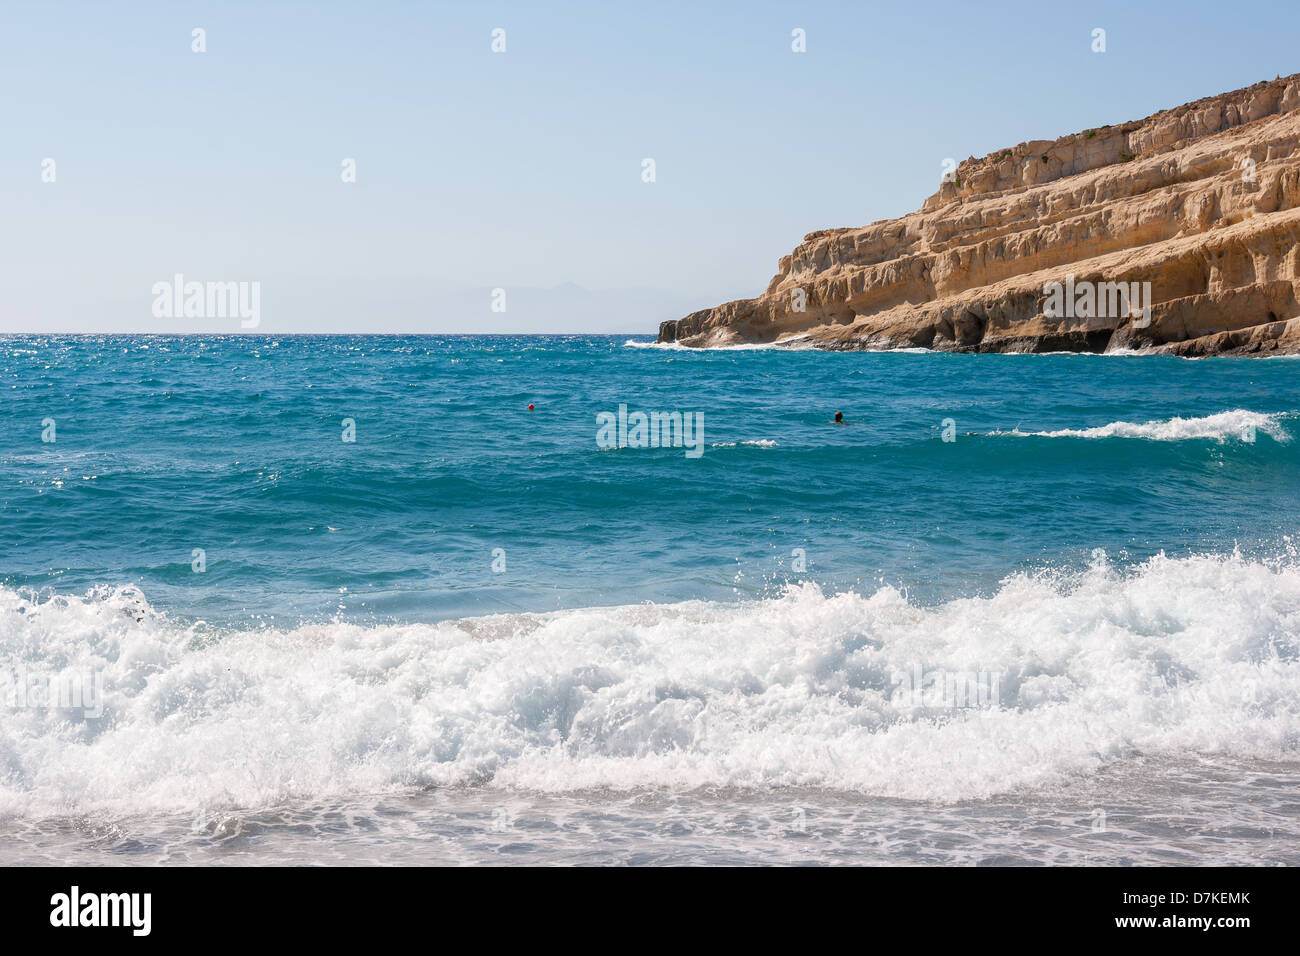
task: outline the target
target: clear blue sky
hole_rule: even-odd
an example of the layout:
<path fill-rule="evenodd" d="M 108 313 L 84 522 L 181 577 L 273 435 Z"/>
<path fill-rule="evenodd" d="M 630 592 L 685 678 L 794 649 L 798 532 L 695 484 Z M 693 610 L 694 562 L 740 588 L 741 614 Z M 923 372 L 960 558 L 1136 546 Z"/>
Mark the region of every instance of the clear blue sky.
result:
<path fill-rule="evenodd" d="M 261 282 L 261 331 L 652 330 L 657 320 L 762 291 L 782 256 L 809 230 L 860 224 L 913 211 L 937 187 L 942 161 L 1142 116 L 1193 99 L 1299 71 L 1300 3 L 1287 2 L 1069 3 L 698 3 L 244 2 L 4 2 L 0 23 L 0 330 L 239 330 L 230 320 L 153 318 L 151 286 L 180 272 L 189 279 Z M 507 312 L 490 312 L 489 289 L 507 289 Z M 491 53 L 491 30 L 505 28 L 507 53 Z M 1105 54 L 1090 50 L 1093 27 L 1108 31 Z M 345 157 L 357 160 L 357 183 L 340 182 Z M 807 53 L 791 52 L 791 30 L 806 30 Z M 206 53 L 190 51 L 194 27 L 206 29 Z M 656 160 L 656 183 L 640 180 L 644 157 Z M 45 157 L 56 160 L 56 182 L 40 182 Z"/>

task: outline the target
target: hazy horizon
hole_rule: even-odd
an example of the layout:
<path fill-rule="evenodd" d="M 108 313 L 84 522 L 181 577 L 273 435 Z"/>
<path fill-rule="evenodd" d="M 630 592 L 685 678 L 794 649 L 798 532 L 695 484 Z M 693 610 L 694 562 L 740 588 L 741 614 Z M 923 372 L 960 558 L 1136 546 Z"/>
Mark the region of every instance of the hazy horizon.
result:
<path fill-rule="evenodd" d="M 618 10 L 577 2 L 550 12 L 512 3 L 412 8 L 146 2 L 123 12 L 90 4 L 17 2 L 0 9 L 0 75 L 13 94 L 0 109 L 8 140 L 0 159 L 4 277 L 0 332 L 240 332 L 238 318 L 156 314 L 154 286 L 182 274 L 187 282 L 258 284 L 260 332 L 654 332 L 661 321 L 763 291 L 778 262 L 809 231 L 862 225 L 912 212 L 937 188 L 943 162 L 1128 120 L 1300 69 L 1287 44 L 1300 10 L 1267 4 L 1248 17 L 1206 2 L 1179 3 L 1176 15 L 1096 3 L 1087 16 L 1020 2 L 996 11 L 943 2 L 919 25 L 897 8 L 867 9 L 838 3 L 683 5 Z M 1091 49 L 1097 28 L 1106 30 L 1104 53 Z"/>

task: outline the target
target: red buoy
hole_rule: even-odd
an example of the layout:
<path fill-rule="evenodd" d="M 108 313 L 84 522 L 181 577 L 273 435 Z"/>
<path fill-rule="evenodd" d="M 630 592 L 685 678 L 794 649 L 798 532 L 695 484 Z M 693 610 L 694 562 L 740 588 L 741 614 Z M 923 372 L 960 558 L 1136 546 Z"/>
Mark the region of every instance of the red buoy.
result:
<path fill-rule="evenodd" d="M 531 402 L 528 406 L 528 410 L 532 411 L 533 409 L 534 411 L 534 406 Z"/>

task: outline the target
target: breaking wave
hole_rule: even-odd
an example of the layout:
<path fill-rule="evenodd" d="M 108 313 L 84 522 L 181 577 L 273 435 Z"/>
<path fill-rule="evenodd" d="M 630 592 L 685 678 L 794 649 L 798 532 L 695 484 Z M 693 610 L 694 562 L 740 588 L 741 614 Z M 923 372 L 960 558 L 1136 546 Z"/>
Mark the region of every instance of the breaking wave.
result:
<path fill-rule="evenodd" d="M 807 583 L 775 599 L 735 604 L 696 602 L 489 616 L 436 624 L 365 626 L 337 622 L 228 632 L 171 621 L 130 587 L 34 601 L 31 595 L 0 588 L 0 660 L 6 672 L 29 688 L 92 673 L 103 677 L 98 713 L 0 700 L 0 813 L 41 817 L 75 811 L 270 805 L 288 800 L 458 785 L 559 792 L 597 788 L 818 787 L 946 802 L 1061 782 L 1136 755 L 1206 753 L 1293 760 L 1300 745 L 1300 568 L 1291 559 L 1263 562 L 1234 556 L 1159 557 L 1124 571 L 1099 556 L 1087 571 L 1012 575 L 991 595 L 921 608 L 888 586 L 870 594 L 827 594 Z M 912 674 L 990 676 L 992 695 L 980 704 L 900 693 Z"/>
<path fill-rule="evenodd" d="M 1255 434 L 1262 433 L 1279 442 L 1290 442 L 1290 436 L 1282 424 L 1285 414 L 1267 414 L 1241 409 L 1234 409 L 1222 413 L 1190 418 L 1173 417 L 1169 419 L 1139 423 L 1119 421 L 1093 428 L 1030 432 L 1014 430 L 1008 434 L 1042 437 L 1101 438 L 1130 438 L 1160 441 L 1174 441 L 1192 439 L 1212 439 L 1221 442 L 1229 440 L 1252 440 Z"/>

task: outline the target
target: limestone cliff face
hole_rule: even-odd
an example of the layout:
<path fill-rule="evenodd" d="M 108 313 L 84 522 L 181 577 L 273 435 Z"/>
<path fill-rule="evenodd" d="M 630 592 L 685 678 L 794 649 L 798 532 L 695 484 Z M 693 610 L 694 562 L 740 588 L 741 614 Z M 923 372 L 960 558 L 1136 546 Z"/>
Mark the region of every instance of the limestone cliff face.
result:
<path fill-rule="evenodd" d="M 834 349 L 928 348 L 955 351 L 1097 351 L 1131 349 L 1187 355 L 1300 353 L 1300 73 L 1155 114 L 1147 119 L 1019 146 L 963 163 L 917 213 L 863 227 L 812 232 L 779 265 L 779 270 L 758 298 L 730 302 L 661 324 L 658 340 L 692 346 L 788 342 Z M 1147 315 L 1071 302 L 1064 308 L 1049 293 L 1050 283 L 1076 285 L 1150 283 Z"/>

